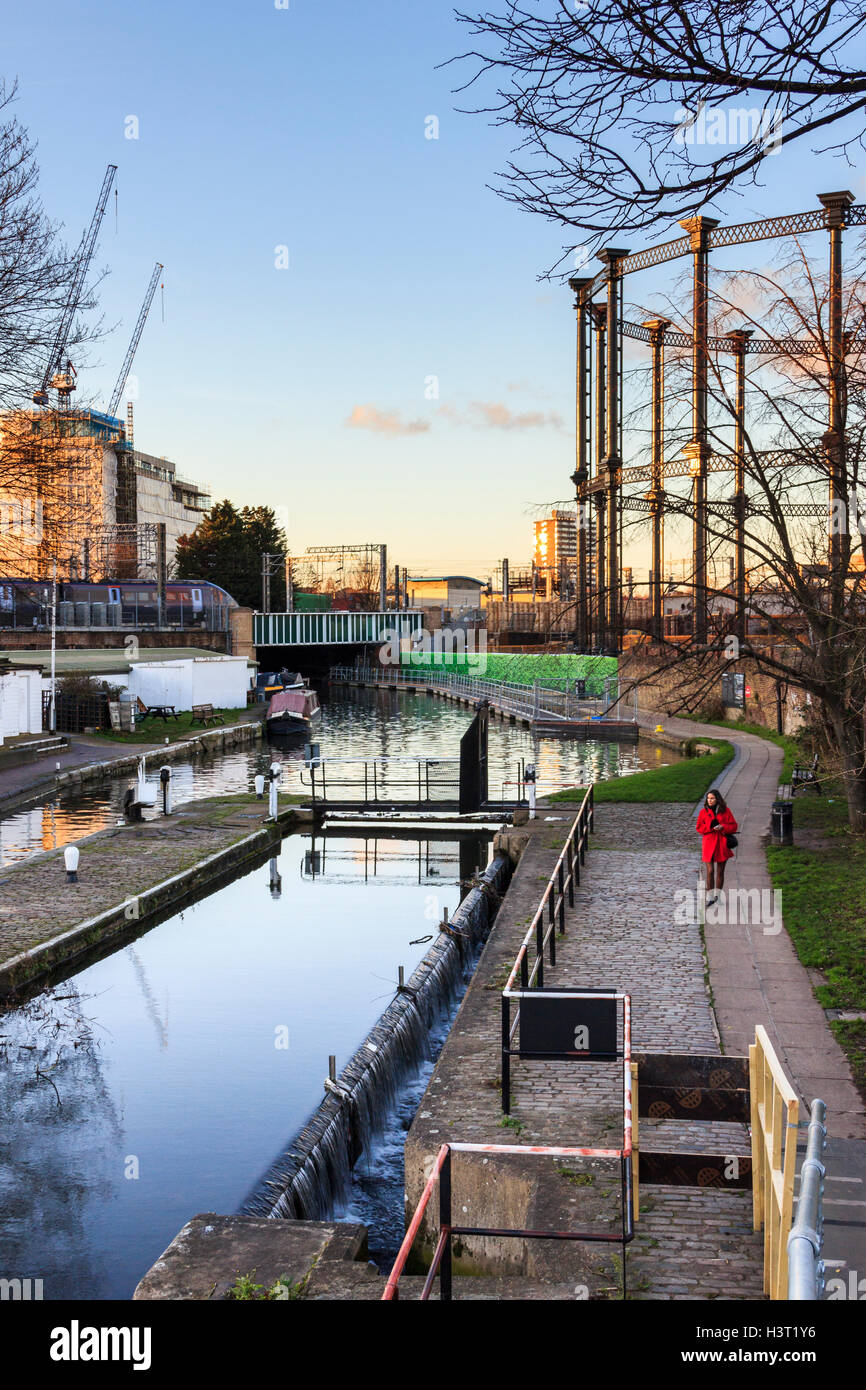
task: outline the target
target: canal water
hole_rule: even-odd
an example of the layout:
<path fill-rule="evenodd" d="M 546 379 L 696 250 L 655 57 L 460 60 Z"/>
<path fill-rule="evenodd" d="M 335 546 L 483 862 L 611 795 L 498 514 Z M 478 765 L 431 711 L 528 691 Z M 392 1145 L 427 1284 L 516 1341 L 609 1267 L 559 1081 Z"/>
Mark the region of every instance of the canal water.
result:
<path fill-rule="evenodd" d="M 452 915 L 466 879 L 489 857 L 489 837 L 461 842 L 442 838 L 295 834 L 284 841 L 280 856 L 14 1008 L 0 1012 L 0 1276 L 42 1279 L 45 1298 L 124 1299 L 184 1223 L 199 1212 L 235 1212 L 307 1119 L 322 1097 L 329 1053 L 343 1067 L 394 994 L 400 965 L 409 977 L 447 908 Z M 470 716 L 466 710 L 433 698 L 358 691 L 327 700 L 316 736 L 323 756 L 454 756 Z M 654 747 L 534 740 L 527 730 L 493 721 L 490 734 L 491 795 L 523 759 L 536 762 L 540 788 L 632 773 L 673 756 Z M 402 1222 L 402 1141 L 438 1046 L 431 1036 L 431 1051 L 408 1086 L 386 1132 L 361 1159 L 343 1216 L 372 1225 L 372 1249 L 384 1261 L 393 1250 Z M 0 824 L 5 864 L 77 838 L 118 820 L 126 780 L 85 797 L 58 799 Z M 287 790 L 302 789 L 304 738 L 173 766 L 173 782 L 179 801 L 250 788 L 256 771 L 277 751 L 285 765 Z"/>
<path fill-rule="evenodd" d="M 296 835 L 285 840 L 277 863 L 282 880 L 278 889 L 266 864 L 15 1009 L 0 1010 L 0 1275 L 43 1279 L 44 1298 L 124 1299 L 184 1223 L 199 1212 L 234 1212 L 319 1103 L 331 1053 L 343 1067 L 395 993 L 400 965 L 408 977 L 426 949 L 446 906 L 452 915 L 460 899 L 460 878 L 489 860 L 488 836 L 460 846 L 454 841 Z"/>
<path fill-rule="evenodd" d="M 458 756 L 460 738 L 467 728 L 472 714 L 466 709 L 432 696 L 362 690 L 336 690 L 332 695 L 324 694 L 322 720 L 317 722 L 313 738 L 320 744 L 322 758 L 368 758 L 373 756 L 446 758 Z M 503 784 L 516 780 L 521 760 L 536 763 L 539 796 L 560 786 L 627 775 L 647 767 L 678 760 L 677 754 L 644 741 L 633 745 L 533 737 L 527 729 L 491 719 L 489 741 L 489 789 L 493 799 L 503 796 Z M 0 819 L 0 870 L 36 853 L 57 848 L 117 823 L 121 819 L 123 796 L 132 779 L 126 776 L 82 795 L 68 794 Z M 309 775 L 303 765 L 305 735 L 283 736 L 269 748 L 263 744 L 171 765 L 175 805 L 202 797 L 252 790 L 256 772 L 263 771 L 275 755 L 284 765 L 283 788 L 289 792 L 307 791 Z M 516 795 L 514 785 L 504 787 L 506 799 Z M 158 752 L 150 756 L 149 767 L 159 766 Z M 344 770 L 346 776 L 361 775 L 357 768 Z"/>

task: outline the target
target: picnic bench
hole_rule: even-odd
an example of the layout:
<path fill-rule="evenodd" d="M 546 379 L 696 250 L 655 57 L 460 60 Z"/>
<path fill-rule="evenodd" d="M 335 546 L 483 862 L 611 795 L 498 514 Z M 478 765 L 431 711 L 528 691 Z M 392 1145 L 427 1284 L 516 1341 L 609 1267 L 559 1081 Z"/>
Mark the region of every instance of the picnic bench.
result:
<path fill-rule="evenodd" d="M 206 704 L 192 705 L 192 723 L 203 722 L 206 727 L 211 724 L 224 724 L 224 717 L 214 711 L 213 704 Z"/>
<path fill-rule="evenodd" d="M 148 717 L 166 720 L 172 718 L 179 721 L 179 716 L 174 705 L 164 704 L 149 706 L 144 703 L 140 697 L 136 697 L 137 711 L 139 718 L 143 720 Z"/>
<path fill-rule="evenodd" d="M 814 785 L 819 795 L 822 795 L 818 769 L 818 754 L 814 755 L 811 765 L 794 765 L 791 776 L 791 792 L 792 798 L 798 788 Z"/>

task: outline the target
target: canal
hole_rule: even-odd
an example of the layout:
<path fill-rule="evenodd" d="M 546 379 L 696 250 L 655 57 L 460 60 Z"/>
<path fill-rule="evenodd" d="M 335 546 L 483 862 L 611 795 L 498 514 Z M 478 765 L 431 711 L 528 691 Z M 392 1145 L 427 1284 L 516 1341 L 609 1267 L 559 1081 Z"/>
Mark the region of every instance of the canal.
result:
<path fill-rule="evenodd" d="M 356 758 L 377 756 L 456 757 L 461 736 L 468 726 L 471 712 L 433 696 L 341 689 L 323 697 L 323 710 L 314 732 L 324 758 Z M 490 726 L 490 796 L 499 799 L 503 784 L 516 778 L 521 759 L 536 763 L 539 795 L 558 786 L 583 784 L 678 760 L 678 754 L 643 741 L 636 745 L 533 737 L 526 728 L 492 720 Z M 132 779 L 127 776 L 82 794 L 50 798 L 0 820 L 0 870 L 44 850 L 54 849 L 116 824 L 121 818 L 124 791 Z M 295 735 L 281 738 L 270 747 L 264 744 L 172 764 L 172 783 L 175 805 L 198 798 L 252 790 L 254 777 L 276 756 L 284 765 L 283 787 L 288 792 L 305 792 L 307 779 L 303 763 L 305 737 Z M 150 755 L 149 767 L 159 767 L 159 750 Z"/>
<path fill-rule="evenodd" d="M 467 878 L 489 860 L 490 835 L 451 839 L 443 837 L 313 833 L 288 836 L 276 862 L 261 867 L 0 1014 L 0 1245 L 4 1277 L 39 1278 L 47 1299 L 124 1299 L 183 1224 L 198 1212 L 237 1210 L 319 1103 L 330 1053 L 344 1066 L 394 994 L 400 965 L 409 977 L 447 909 L 452 916 Z M 326 703 L 317 736 L 323 756 L 452 755 L 469 719 L 466 711 L 430 697 L 347 692 Z M 493 722 L 490 740 L 491 786 L 512 776 L 521 757 L 536 761 L 540 783 L 574 783 L 630 773 L 672 756 L 652 747 L 534 740 L 526 730 Z M 361 1160 L 342 1216 L 371 1224 L 374 1253 L 390 1253 L 402 1222 L 402 1139 L 440 1040 L 435 1037 L 386 1132 Z M 6 864 L 112 824 L 119 816 L 124 781 L 97 794 L 51 802 L 3 823 Z M 259 747 L 174 767 L 174 785 L 181 800 L 250 788 L 255 773 L 275 751 Z M 303 740 L 280 745 L 289 790 L 301 788 Z"/>

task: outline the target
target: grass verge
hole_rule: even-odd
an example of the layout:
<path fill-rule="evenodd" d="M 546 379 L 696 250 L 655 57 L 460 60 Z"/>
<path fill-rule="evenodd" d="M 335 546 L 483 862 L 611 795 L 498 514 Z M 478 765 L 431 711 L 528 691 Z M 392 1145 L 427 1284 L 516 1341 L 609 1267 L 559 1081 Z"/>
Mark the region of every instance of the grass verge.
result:
<path fill-rule="evenodd" d="M 699 712 L 685 717 L 721 728 L 726 728 L 734 731 L 758 736 L 776 744 L 783 752 L 783 765 L 780 775 L 780 782 L 789 783 L 794 764 L 805 760 L 805 754 L 797 739 L 789 735 L 779 734 L 765 726 L 742 721 L 723 721 L 706 719 Z"/>
<path fill-rule="evenodd" d="M 206 727 L 201 720 L 193 720 L 192 711 L 179 711 L 177 719 L 146 718 L 142 724 L 137 722 L 135 733 L 124 733 L 118 730 L 100 730 L 96 736 L 111 742 L 126 744 L 164 743 L 167 737 L 172 742 L 205 732 Z M 224 719 L 224 726 L 209 724 L 207 728 L 216 728 L 227 727 L 241 722 L 241 716 L 246 714 L 247 706 L 242 709 L 217 709 L 213 712 Z"/>
<path fill-rule="evenodd" d="M 596 802 L 640 803 L 665 802 L 697 802 L 733 757 L 734 751 L 732 744 L 722 740 L 703 740 L 714 746 L 714 752 L 681 761 L 676 763 L 595 784 L 594 798 Z M 584 793 L 583 789 L 564 789 L 545 798 L 550 803 L 580 801 Z"/>

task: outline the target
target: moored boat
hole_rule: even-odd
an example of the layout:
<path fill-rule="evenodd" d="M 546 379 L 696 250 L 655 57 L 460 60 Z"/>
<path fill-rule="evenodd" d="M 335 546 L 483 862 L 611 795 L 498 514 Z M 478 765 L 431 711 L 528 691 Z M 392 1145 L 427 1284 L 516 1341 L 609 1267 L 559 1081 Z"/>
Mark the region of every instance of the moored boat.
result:
<path fill-rule="evenodd" d="M 271 695 L 266 717 L 269 728 L 303 729 L 308 728 L 321 711 L 316 692 L 305 683 L 301 682 L 284 688 Z"/>

